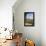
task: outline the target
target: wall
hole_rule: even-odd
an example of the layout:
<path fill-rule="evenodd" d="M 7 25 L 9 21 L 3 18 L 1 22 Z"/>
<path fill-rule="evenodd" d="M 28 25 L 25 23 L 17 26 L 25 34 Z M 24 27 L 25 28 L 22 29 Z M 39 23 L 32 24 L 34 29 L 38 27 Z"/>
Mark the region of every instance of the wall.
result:
<path fill-rule="evenodd" d="M 39 0 L 23 0 L 16 8 L 16 5 L 14 5 L 13 10 L 15 22 L 14 21 L 15 25 L 15 29 L 19 30 L 18 31 L 18 32 L 22 32 L 23 34 L 24 39 L 27 39 L 25 38 L 30 39 L 34 41 L 35 41 L 36 46 L 41 46 L 41 27 L 40 22 L 41 24 L 41 17 L 40 19 L 41 13 L 41 1 Z M 35 26 L 33 27 L 25 27 L 24 24 L 24 12 L 35 12 Z"/>
<path fill-rule="evenodd" d="M 15 0 L 0 0 L 0 27 L 7 27 L 8 29 L 12 29 L 12 8 L 13 4 L 17 1 Z"/>
<path fill-rule="evenodd" d="M 42 0 L 41 4 L 42 2 L 41 7 L 41 36 L 42 46 L 46 46 L 46 0 Z"/>

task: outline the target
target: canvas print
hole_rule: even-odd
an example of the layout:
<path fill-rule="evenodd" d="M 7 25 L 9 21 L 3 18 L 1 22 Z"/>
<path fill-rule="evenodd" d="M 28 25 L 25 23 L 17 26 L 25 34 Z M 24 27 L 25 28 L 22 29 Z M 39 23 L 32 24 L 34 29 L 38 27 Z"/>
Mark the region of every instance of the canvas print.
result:
<path fill-rule="evenodd" d="M 24 26 L 34 26 L 34 12 L 24 12 Z"/>

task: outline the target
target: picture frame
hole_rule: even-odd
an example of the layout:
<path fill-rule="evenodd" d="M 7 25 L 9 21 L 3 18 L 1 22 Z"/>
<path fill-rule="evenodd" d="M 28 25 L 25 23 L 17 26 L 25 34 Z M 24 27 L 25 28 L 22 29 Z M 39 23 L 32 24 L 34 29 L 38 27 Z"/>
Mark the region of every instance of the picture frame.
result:
<path fill-rule="evenodd" d="M 35 20 L 34 16 L 35 16 L 34 12 L 24 12 L 24 26 L 34 26 L 34 18 Z"/>

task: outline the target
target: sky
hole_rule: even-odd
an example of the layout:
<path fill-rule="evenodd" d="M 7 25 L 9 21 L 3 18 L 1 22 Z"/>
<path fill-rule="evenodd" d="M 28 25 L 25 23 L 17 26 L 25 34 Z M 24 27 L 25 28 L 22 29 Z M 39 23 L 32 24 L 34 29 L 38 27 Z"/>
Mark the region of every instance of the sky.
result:
<path fill-rule="evenodd" d="M 32 14 L 27 14 L 26 18 L 29 19 L 33 19 L 33 14 L 31 13 Z"/>

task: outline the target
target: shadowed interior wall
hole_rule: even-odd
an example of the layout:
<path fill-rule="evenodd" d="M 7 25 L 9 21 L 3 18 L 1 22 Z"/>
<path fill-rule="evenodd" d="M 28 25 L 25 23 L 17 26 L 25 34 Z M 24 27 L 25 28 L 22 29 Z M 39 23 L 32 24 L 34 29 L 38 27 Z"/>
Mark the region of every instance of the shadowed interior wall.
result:
<path fill-rule="evenodd" d="M 14 5 L 13 10 L 14 15 L 14 19 L 15 23 L 14 21 L 15 25 L 15 28 L 19 31 L 17 32 L 22 32 L 23 34 L 24 39 L 27 39 L 25 38 L 29 39 L 34 40 L 36 45 L 37 46 L 41 46 L 41 33 L 40 35 L 41 30 L 40 27 L 41 29 L 40 22 L 40 15 L 41 7 L 41 3 L 40 5 L 41 1 L 39 0 L 23 0 L 16 8 L 16 5 Z M 24 24 L 24 12 L 35 12 L 35 26 L 31 27 L 33 26 L 27 27 L 25 27 Z"/>

